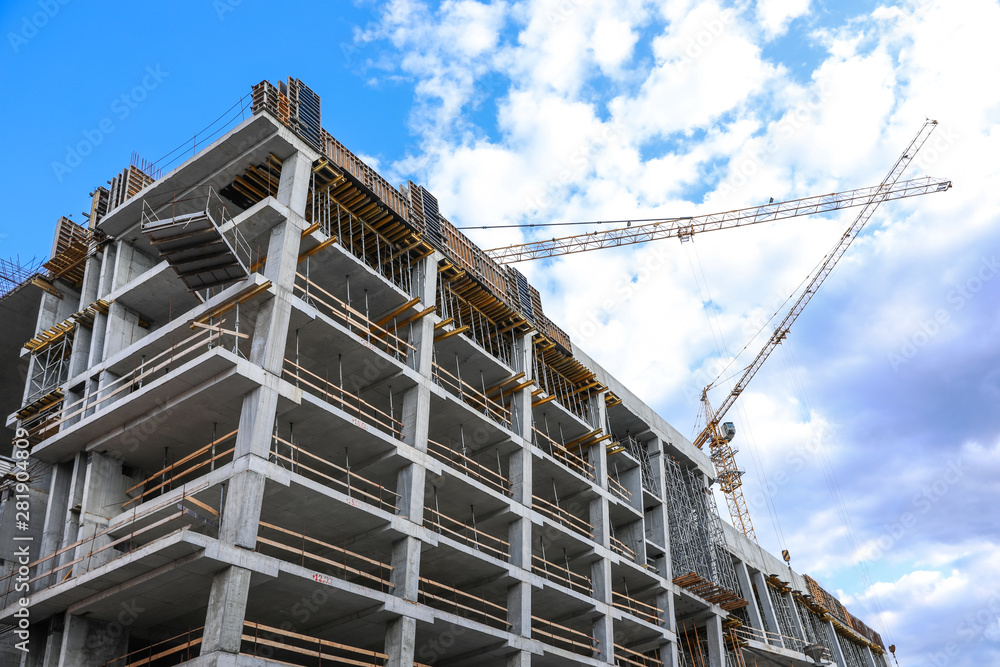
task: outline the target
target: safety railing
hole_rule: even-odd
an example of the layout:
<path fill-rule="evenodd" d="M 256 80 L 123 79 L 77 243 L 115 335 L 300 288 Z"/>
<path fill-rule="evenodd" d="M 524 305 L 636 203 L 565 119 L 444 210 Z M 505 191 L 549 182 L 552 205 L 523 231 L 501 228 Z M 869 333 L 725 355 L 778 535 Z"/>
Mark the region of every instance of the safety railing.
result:
<path fill-rule="evenodd" d="M 572 471 L 592 481 L 596 481 L 596 474 L 594 466 L 582 457 L 568 450 L 564 446 L 533 426 L 533 444 L 540 449 L 547 452 L 554 458 Z"/>
<path fill-rule="evenodd" d="M 632 494 L 625 486 L 621 484 L 619 480 L 609 475 L 608 478 L 608 488 L 611 493 L 626 503 L 631 504 Z"/>
<path fill-rule="evenodd" d="M 534 372 L 533 377 L 541 392 L 548 396 L 554 396 L 556 401 L 570 413 L 576 416 L 583 422 L 592 426 L 597 426 L 599 422 L 594 402 L 591 400 L 592 392 L 575 384 L 559 372 L 545 363 L 544 356 L 537 349 L 533 360 Z"/>
<path fill-rule="evenodd" d="M 626 545 L 624 542 L 613 535 L 610 535 L 610 547 L 612 551 L 614 551 L 620 555 L 634 561 L 636 557 L 635 551 Z"/>
<path fill-rule="evenodd" d="M 424 507 L 424 526 L 464 544 L 502 560 L 509 560 L 509 543 L 475 527 L 454 519 L 430 507 Z"/>
<path fill-rule="evenodd" d="M 350 211 L 348 207 L 337 200 L 330 190 L 314 190 L 308 210 L 312 222 L 327 239 L 311 252 L 320 251 L 335 243 L 378 272 L 381 276 L 407 294 L 411 292 L 415 263 L 411 255 L 414 245 L 403 247 L 387 239 L 376 229 Z"/>
<path fill-rule="evenodd" d="M 499 629 L 505 630 L 511 627 L 507 620 L 507 610 L 504 606 L 424 577 L 419 577 L 418 600 L 424 604 L 437 609 L 454 613 Z"/>
<path fill-rule="evenodd" d="M 513 367 L 515 363 L 514 359 L 515 337 L 508 327 L 500 326 L 474 305 L 453 290 L 452 282 L 447 280 L 439 280 L 437 284 L 436 310 L 441 320 L 438 326 L 449 324 L 454 326 L 453 331 L 465 334 L 488 353 L 509 367 Z"/>
<path fill-rule="evenodd" d="M 662 623 L 663 615 L 663 611 L 654 605 L 640 601 L 628 595 L 612 590 L 612 605 L 617 608 L 648 622 L 658 625 Z"/>
<path fill-rule="evenodd" d="M 225 237 L 234 253 L 244 268 L 250 267 L 253 262 L 253 258 L 251 246 L 239 230 L 238 226 L 234 226 L 225 232 L 221 229 L 233 220 L 227 206 L 213 186 L 198 186 L 192 190 L 176 190 L 145 198 L 142 203 L 141 212 L 141 229 L 146 230 L 160 223 L 165 222 L 195 213 L 203 213 L 220 234 Z M 181 197 L 177 198 L 177 193 L 184 193 Z"/>
<path fill-rule="evenodd" d="M 369 425 L 397 438 L 402 436 L 402 422 L 393 416 L 365 401 L 361 397 L 346 390 L 342 387 L 286 358 L 283 367 L 283 377 L 299 386 L 304 386 L 314 394 L 331 404 L 358 418 L 355 424 L 362 427 Z"/>
<path fill-rule="evenodd" d="M 554 503 L 536 495 L 533 495 L 533 508 L 564 526 L 573 530 L 591 539 L 594 537 L 592 525 L 588 522 L 567 511 Z"/>
<path fill-rule="evenodd" d="M 395 326 L 391 331 L 370 321 L 365 315 L 338 298 L 301 273 L 297 273 L 294 290 L 307 302 L 320 307 L 322 311 L 361 339 L 363 343 L 386 353 L 403 363 L 413 358 L 411 354 L 416 348 L 397 334 Z"/>
<path fill-rule="evenodd" d="M 248 334 L 223 328 L 224 320 L 217 324 L 191 323 L 198 331 L 150 358 L 142 360 L 134 369 L 102 387 L 94 393 L 89 393 L 72 403 L 62 405 L 56 412 L 44 412 L 44 420 L 39 416 L 25 419 L 22 425 L 36 441 L 40 442 L 57 433 L 62 425 L 78 419 L 89 418 L 95 412 L 139 389 L 146 383 L 168 373 L 179 364 L 185 363 L 201 353 L 220 346 L 232 344 L 234 352 L 239 353 L 239 340 L 249 338 Z"/>
<path fill-rule="evenodd" d="M 428 439 L 428 453 L 440 461 L 463 472 L 467 475 L 478 480 L 488 486 L 505 495 L 510 495 L 510 480 L 499 471 L 482 464 L 464 453 L 435 441 Z"/>
<path fill-rule="evenodd" d="M 175 511 L 145 525 L 135 526 L 143 517 L 133 517 L 128 523 L 100 530 L 89 537 L 70 544 L 28 563 L 29 576 L 25 577 L 16 569 L 0 580 L 0 587 L 4 592 L 0 608 L 6 607 L 14 598 L 24 595 L 16 587 L 25 582 L 33 594 L 72 579 L 90 570 L 126 556 L 135 550 L 190 528 L 184 521 L 196 521 L 200 524 L 209 523 L 217 529 L 218 510 L 186 493 L 177 502 Z M 113 533 L 119 533 L 129 531 L 119 537 L 114 537 Z M 99 562 L 91 564 L 96 557 Z M 203 513 L 211 515 L 206 518 Z"/>
<path fill-rule="evenodd" d="M 188 631 L 115 658 L 103 664 L 102 667 L 151 667 L 176 665 L 194 658 L 198 657 L 203 637 L 204 626 Z"/>
<path fill-rule="evenodd" d="M 532 572 L 546 579 L 563 585 L 572 590 L 588 595 L 592 593 L 592 583 L 590 578 L 575 572 L 566 567 L 548 561 L 537 555 L 532 554 Z"/>
<path fill-rule="evenodd" d="M 244 620 L 240 653 L 244 655 L 260 657 L 279 664 L 301 665 L 305 667 L 322 667 L 322 665 L 350 665 L 356 667 L 385 667 L 388 663 L 389 655 L 380 652 L 356 647 L 331 640 L 323 639 L 260 623 Z M 414 662 L 415 667 L 429 667 L 424 664 Z"/>
<path fill-rule="evenodd" d="M 133 504 L 140 503 L 155 494 L 162 495 L 175 487 L 191 481 L 199 476 L 231 461 L 235 446 L 235 440 L 238 430 L 233 430 L 190 454 L 156 472 L 137 484 L 126 490 L 125 494 L 129 495 L 141 489 L 138 494 L 121 505 L 123 510 Z M 227 448 L 223 447 L 231 441 L 233 445 Z"/>
<path fill-rule="evenodd" d="M 477 411 L 482 413 L 495 422 L 509 429 L 512 428 L 511 410 L 502 403 L 503 397 L 502 389 L 500 395 L 501 403 L 486 396 L 484 392 L 473 387 L 459 377 L 451 373 L 435 362 L 433 366 L 433 378 L 437 384 L 458 397 Z"/>
<path fill-rule="evenodd" d="M 395 510 L 399 494 L 378 483 L 303 448 L 277 435 L 272 435 L 272 446 L 270 452 L 270 460 L 295 473 L 299 474 L 344 493 L 350 497 L 359 499 L 380 508 L 391 512 Z"/>
<path fill-rule="evenodd" d="M 548 620 L 532 614 L 532 636 L 537 638 L 541 641 L 587 656 L 591 656 L 599 649 L 600 641 L 592 635 Z"/>
<path fill-rule="evenodd" d="M 805 647 L 810 643 L 798 638 L 763 630 L 747 625 L 743 625 L 738 627 L 732 628 L 732 632 L 738 637 L 767 644 L 782 646 L 787 649 L 799 652 L 803 652 Z"/>
<path fill-rule="evenodd" d="M 663 667 L 664 663 L 657 657 L 634 651 L 616 643 L 614 645 L 614 660 L 616 667 L 623 667 L 627 666 L 636 667 Z"/>
<path fill-rule="evenodd" d="M 326 573 L 347 581 L 357 582 L 364 586 L 384 592 L 390 592 L 394 586 L 390 579 L 393 568 L 389 565 L 322 540 L 273 524 L 260 521 L 257 540 L 257 552 L 268 553 L 268 547 L 280 553 L 279 559 L 292 562 L 289 556 L 295 557 L 302 567 L 321 566 Z"/>

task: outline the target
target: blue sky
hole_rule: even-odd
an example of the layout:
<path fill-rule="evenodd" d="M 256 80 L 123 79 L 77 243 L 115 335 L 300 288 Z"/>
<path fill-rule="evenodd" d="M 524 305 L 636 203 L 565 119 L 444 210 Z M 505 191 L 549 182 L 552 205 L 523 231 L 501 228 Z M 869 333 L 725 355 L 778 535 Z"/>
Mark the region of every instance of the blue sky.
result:
<path fill-rule="evenodd" d="M 953 178 L 952 192 L 884 205 L 732 412 L 757 534 L 766 549 L 790 549 L 794 567 L 839 592 L 849 608 L 899 646 L 900 665 L 982 665 L 1000 662 L 1000 523 L 995 507 L 1000 476 L 1000 352 L 998 253 L 1000 93 L 988 78 L 1000 69 L 1000 52 L 989 46 L 1000 31 L 1000 7 L 995 1 L 969 0 L 960 6 L 927 0 L 884 3 L 819 0 L 585 2 L 581 0 L 336 2 L 323 8 L 284 2 L 279 17 L 263 2 L 107 3 L 100 13 L 78 1 L 5 2 L 0 10 L 5 160 L 1 168 L 10 192 L 0 225 L 0 256 L 46 256 L 56 218 L 88 209 L 88 193 L 126 165 L 133 150 L 152 161 L 191 139 L 263 79 L 301 78 L 323 98 L 323 126 L 395 183 L 411 178 L 434 191 L 446 216 L 458 225 L 688 215 L 877 184 L 927 115 L 942 123 L 909 174 Z M 691 432 L 700 390 L 740 350 L 846 228 L 853 216 L 849 213 L 700 236 L 685 246 L 668 242 L 519 266 L 541 291 L 546 311 L 577 343 L 685 433 Z M 470 231 L 483 248 L 517 242 L 521 231 Z M 89 153 L 67 170 L 69 152 L 82 144 Z"/>

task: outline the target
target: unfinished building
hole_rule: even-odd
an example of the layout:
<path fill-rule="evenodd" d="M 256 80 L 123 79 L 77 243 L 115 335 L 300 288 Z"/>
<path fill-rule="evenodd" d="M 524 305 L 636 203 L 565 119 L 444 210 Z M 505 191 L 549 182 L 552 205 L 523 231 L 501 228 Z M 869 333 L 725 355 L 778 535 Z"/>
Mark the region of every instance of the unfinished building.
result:
<path fill-rule="evenodd" d="M 432 194 L 415 183 L 395 189 L 320 126 L 320 97 L 299 80 L 253 88 L 253 115 L 176 169 L 156 179 L 135 163 L 94 193 L 87 226 L 60 219 L 51 260 L 3 297 L 4 401 L 11 451 L 0 509 L 3 664 L 109 666 L 224 665 L 592 665 L 718 667 L 836 664 L 842 667 L 887 667 L 882 640 L 811 579 L 801 576 L 721 521 L 710 488 L 715 473 L 710 459 L 586 355 L 544 313 L 539 293 L 516 270 L 496 264 L 443 217 Z"/>

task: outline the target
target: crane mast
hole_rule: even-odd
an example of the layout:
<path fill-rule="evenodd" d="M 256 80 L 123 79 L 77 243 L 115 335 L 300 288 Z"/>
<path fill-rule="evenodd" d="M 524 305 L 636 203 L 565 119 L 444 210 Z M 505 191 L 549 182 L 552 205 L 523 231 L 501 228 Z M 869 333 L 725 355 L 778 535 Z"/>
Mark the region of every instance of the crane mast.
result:
<path fill-rule="evenodd" d="M 741 471 L 736 465 L 731 440 L 735 430 L 727 428 L 723 434 L 719 427 L 722 419 L 772 352 L 787 336 L 792 325 L 855 239 L 861 232 L 879 205 L 888 199 L 900 177 L 937 125 L 937 121 L 927 120 L 879 186 L 874 190 L 854 221 L 827 255 L 801 294 L 754 359 L 748 366 L 717 410 L 713 411 L 706 395 L 712 384 L 703 390 L 702 398 L 706 425 L 693 442 L 700 449 L 707 444 L 735 526 L 741 529 L 748 538 L 756 540 L 746 503 L 742 492 Z M 932 191 L 943 191 L 951 187 L 950 181 L 945 181 L 943 187 Z"/>

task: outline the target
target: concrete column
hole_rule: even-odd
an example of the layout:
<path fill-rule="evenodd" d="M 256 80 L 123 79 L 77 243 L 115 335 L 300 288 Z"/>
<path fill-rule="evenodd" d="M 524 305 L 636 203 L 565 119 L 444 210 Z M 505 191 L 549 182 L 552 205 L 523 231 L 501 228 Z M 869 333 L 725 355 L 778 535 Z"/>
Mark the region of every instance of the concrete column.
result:
<path fill-rule="evenodd" d="M 533 458 L 531 450 L 532 434 L 532 384 L 512 396 L 512 409 L 514 416 L 514 429 L 522 441 L 522 446 L 509 455 L 508 477 L 511 482 L 512 500 L 529 508 L 532 504 L 532 482 Z M 531 637 L 531 586 L 525 581 L 519 581 L 508 588 L 507 597 L 508 621 L 511 625 L 511 632 L 526 637 Z M 532 527 L 529 519 L 517 518 L 508 525 L 508 537 L 512 564 L 528 572 L 532 570 Z M 515 340 L 514 351 L 514 371 L 525 371 L 525 381 L 532 380 L 532 348 L 531 333 Z M 531 653 L 520 651 L 507 657 L 507 666 L 531 665 Z"/>
<path fill-rule="evenodd" d="M 385 647 L 385 652 L 388 656 L 387 667 L 412 667 L 414 660 L 416 633 L 416 620 L 411 617 L 403 616 L 391 620 L 386 624 Z"/>
<path fill-rule="evenodd" d="M 426 308 L 436 304 L 436 285 L 438 274 L 437 266 L 442 255 L 436 251 L 421 260 L 412 269 L 411 296 L 421 300 L 415 308 Z M 432 374 L 434 326 L 434 315 L 419 319 L 413 328 L 411 344 L 416 348 L 414 361 L 409 365 L 421 375 L 430 378 Z"/>
<path fill-rule="evenodd" d="M 677 645 L 677 643 L 673 641 L 665 641 L 660 644 L 659 651 L 659 656 L 664 667 L 681 667 Z"/>
<path fill-rule="evenodd" d="M 873 652 L 870 647 L 866 646 L 861 650 L 861 652 L 864 660 L 867 667 L 877 667 Z"/>
<path fill-rule="evenodd" d="M 767 584 L 762 573 L 758 571 L 753 571 L 752 576 L 753 583 L 756 587 L 762 610 L 762 614 L 766 623 L 768 630 L 778 635 L 775 639 L 778 646 L 784 646 L 780 639 L 781 629 L 777 617 L 776 612 L 771 602 L 767 589 Z"/>
<path fill-rule="evenodd" d="M 71 461 L 52 465 L 48 502 L 46 506 L 43 527 L 42 541 L 37 554 L 42 555 L 52 553 L 57 550 L 62 542 L 68 520 L 69 498 L 72 481 L 74 465 Z"/>
<path fill-rule="evenodd" d="M 82 505 L 83 491 L 86 479 L 87 469 L 87 454 L 79 451 L 74 458 L 67 507 L 72 508 L 78 504 Z M 80 539 L 81 525 L 78 517 L 71 511 L 66 515 L 64 530 L 61 545 L 72 544 Z M 76 550 L 70 549 L 57 557 L 58 565 L 62 566 L 76 558 Z M 50 580 L 50 584 L 56 583 L 55 577 Z"/>
<path fill-rule="evenodd" d="M 421 383 L 403 394 L 402 417 L 402 438 L 405 443 L 426 452 L 429 424 L 430 400 L 430 389 Z M 417 321 L 412 328 L 409 342 L 415 349 L 409 365 L 425 378 L 431 378 L 434 346 L 434 316 L 427 316 Z M 437 252 L 423 259 L 413 268 L 412 295 L 421 299 L 416 308 L 426 308 L 434 305 L 436 297 L 437 263 L 440 256 Z"/>
<path fill-rule="evenodd" d="M 531 637 L 531 589 L 529 584 L 525 582 L 518 582 L 508 588 L 507 595 L 508 621 L 511 625 L 510 633 L 526 637 Z"/>
<path fill-rule="evenodd" d="M 611 664 L 615 664 L 614 649 L 614 642 L 613 619 L 609 614 L 604 614 L 597 617 L 593 622 L 593 634 L 598 642 L 598 653 L 597 658 L 602 661 Z"/>
<path fill-rule="evenodd" d="M 511 401 L 514 425 L 513 430 L 524 440 L 526 445 L 530 447 L 533 439 L 532 391 L 534 387 L 530 385 L 514 394 Z M 533 352 L 532 341 L 532 333 L 517 338 L 514 343 L 514 371 L 522 371 L 526 374 L 523 382 L 533 380 L 533 371 L 532 356 Z"/>
<path fill-rule="evenodd" d="M 273 283 L 274 296 L 262 302 L 250 342 L 249 360 L 279 378 L 282 373 L 285 347 L 290 335 L 295 335 L 289 329 L 295 276 L 301 239 L 301 229 L 291 221 L 284 220 L 271 229 L 263 274 Z M 252 454 L 266 459 L 270 448 L 278 397 L 277 390 L 272 386 L 263 385 L 249 392 L 244 398 L 233 459 Z M 308 186 L 308 179 L 301 174 L 301 152 L 285 161 L 282 170 L 281 182 L 289 193 L 301 182 Z M 236 315 L 230 314 L 227 320 Z"/>
<path fill-rule="evenodd" d="M 215 575 L 212 583 L 202 642 L 201 656 L 217 651 L 235 654 L 239 653 L 251 576 L 251 571 L 237 566 L 230 566 Z"/>
<path fill-rule="evenodd" d="M 121 460 L 107 455 L 94 452 L 89 455 L 81 503 L 80 526 L 78 539 L 85 539 L 104 529 L 112 517 L 121 511 L 121 504 L 127 500 L 124 490 L 131 486 L 130 479 L 121 475 Z M 112 549 L 107 549 L 96 555 L 90 556 L 92 551 L 111 542 L 113 537 L 106 535 L 91 542 L 85 543 L 76 548 L 77 557 L 83 557 L 83 562 L 78 566 L 80 572 L 92 569 L 115 558 L 118 554 Z"/>
<path fill-rule="evenodd" d="M 118 628 L 111 629 L 109 624 L 98 621 L 89 621 L 81 617 L 67 614 L 60 648 L 59 665 L 77 667 L 98 667 L 128 652 L 128 633 Z"/>
<path fill-rule="evenodd" d="M 422 542 L 414 537 L 406 536 L 394 544 L 391 558 L 393 591 L 394 595 L 414 602 L 418 599 L 420 562 Z M 402 438 L 404 443 L 426 452 L 429 432 L 430 389 L 420 384 L 404 393 L 402 412 Z M 400 497 L 396 513 L 419 525 L 422 525 L 426 482 L 426 468 L 415 463 L 402 467 L 397 475 L 397 492 Z M 416 636 L 416 620 L 408 616 L 400 616 L 389 621 L 386 626 L 385 652 L 389 657 L 387 663 L 388 667 L 410 667 L 414 660 Z M 410 342 L 415 348 L 409 365 L 425 378 L 432 377 L 434 317 L 428 316 L 417 321 L 412 329 Z M 412 295 L 420 298 L 419 309 L 434 305 L 436 296 L 437 264 L 440 255 L 436 252 L 422 260 L 413 268 Z"/>
<path fill-rule="evenodd" d="M 394 586 L 393 593 L 398 597 L 415 602 L 418 596 L 420 557 L 422 541 L 412 537 L 405 537 L 393 544 L 391 563 L 393 569 L 390 579 Z"/>
<path fill-rule="evenodd" d="M 220 524 L 219 537 L 221 541 L 251 550 L 255 549 L 266 479 L 261 473 L 247 470 L 232 477 L 225 491 L 225 501 Z"/>
<path fill-rule="evenodd" d="M 716 615 L 711 615 L 706 621 L 706 626 L 708 653 L 708 667 L 726 667 L 724 637 L 722 628 L 721 617 Z"/>
<path fill-rule="evenodd" d="M 828 621 L 827 624 L 829 638 L 832 645 L 829 647 L 836 663 L 841 667 L 849 667 L 841 648 L 835 627 L 832 622 Z"/>
<path fill-rule="evenodd" d="M 47 633 L 43 639 L 39 638 L 41 646 L 39 654 L 33 656 L 30 652 L 20 667 L 58 667 L 60 657 L 65 626 L 65 611 L 52 616 L 47 623 Z M 31 644 L 35 643 L 34 636 Z"/>
<path fill-rule="evenodd" d="M 304 216 L 310 181 L 312 163 L 317 159 L 318 155 L 312 152 L 307 153 L 301 149 L 283 161 L 276 199 L 278 203 L 287 206 L 300 216 Z"/>
<path fill-rule="evenodd" d="M 506 667 L 530 667 L 532 663 L 531 660 L 531 653 L 527 651 L 518 651 L 518 652 L 508 655 L 506 659 Z"/>
<path fill-rule="evenodd" d="M 608 504 L 604 498 L 600 496 L 590 502 L 589 513 L 589 521 L 592 527 L 595 542 L 606 548 L 610 548 L 610 531 L 611 525 Z M 606 449 L 603 442 L 590 447 L 588 459 L 594 466 L 598 486 L 606 490 L 608 489 L 607 463 Z"/>
<path fill-rule="evenodd" d="M 747 611 L 751 626 L 759 630 L 766 630 L 763 620 L 754 595 L 754 590 L 750 578 L 746 564 L 742 561 L 738 561 L 734 564 L 739 585 L 744 596 L 748 601 Z"/>
<path fill-rule="evenodd" d="M 507 594 L 508 620 L 512 626 L 511 632 L 526 637 L 531 637 L 531 586 L 525 581 L 519 581 L 509 586 Z M 512 452 L 509 458 L 509 475 L 513 500 L 530 507 L 531 503 L 531 474 L 533 459 L 530 451 L 525 447 Z M 517 518 L 508 525 L 508 540 L 510 547 L 511 564 L 530 573 L 532 565 L 532 528 L 530 520 L 525 518 Z"/>

